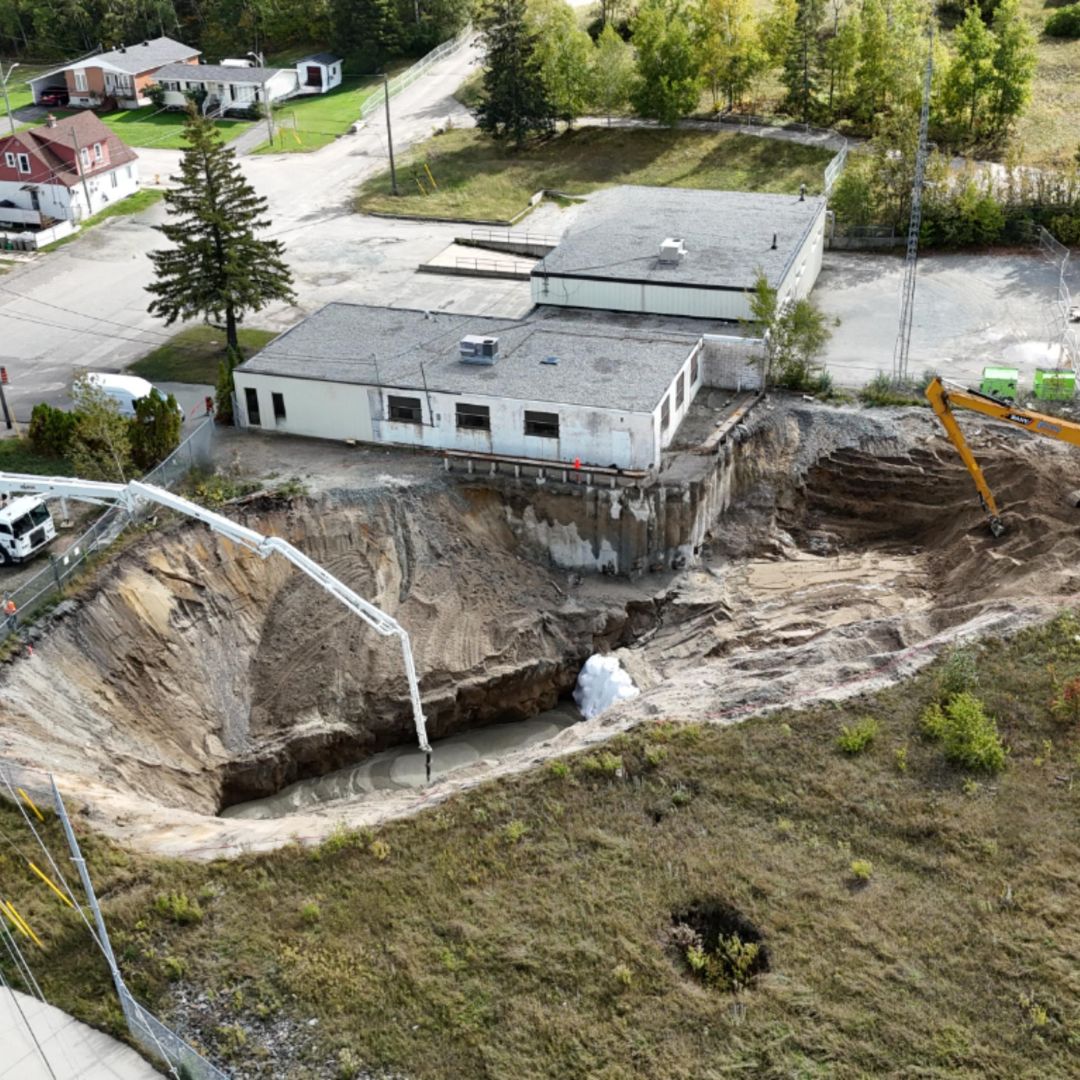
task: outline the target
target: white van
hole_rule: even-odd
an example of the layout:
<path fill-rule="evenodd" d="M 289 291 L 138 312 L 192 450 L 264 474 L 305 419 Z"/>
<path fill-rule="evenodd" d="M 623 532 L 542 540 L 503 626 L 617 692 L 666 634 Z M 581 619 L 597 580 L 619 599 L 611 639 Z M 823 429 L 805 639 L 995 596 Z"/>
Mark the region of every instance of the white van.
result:
<path fill-rule="evenodd" d="M 54 522 L 44 500 L 35 496 L 24 496 L 5 501 L 0 498 L 0 566 L 18 563 L 30 558 L 55 538 L 56 534 Z"/>
<path fill-rule="evenodd" d="M 91 384 L 103 390 L 106 395 L 118 403 L 121 417 L 130 418 L 135 416 L 135 402 L 149 395 L 155 388 L 150 382 L 138 376 L 107 373 L 88 373 L 87 378 Z M 184 417 L 183 408 L 177 403 L 177 409 L 183 421 Z M 162 397 L 167 398 L 167 394 L 159 390 Z"/>

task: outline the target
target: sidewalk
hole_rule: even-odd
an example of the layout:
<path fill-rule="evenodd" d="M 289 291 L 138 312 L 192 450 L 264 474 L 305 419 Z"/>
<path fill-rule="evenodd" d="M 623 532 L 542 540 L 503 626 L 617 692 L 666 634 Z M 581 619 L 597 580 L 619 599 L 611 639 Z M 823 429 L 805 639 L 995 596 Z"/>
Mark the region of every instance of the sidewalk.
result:
<path fill-rule="evenodd" d="M 107 1035 L 81 1023 L 60 1010 L 21 993 L 0 988 L 0 1080 L 74 1080 L 160 1080 L 161 1075 L 133 1050 Z"/>

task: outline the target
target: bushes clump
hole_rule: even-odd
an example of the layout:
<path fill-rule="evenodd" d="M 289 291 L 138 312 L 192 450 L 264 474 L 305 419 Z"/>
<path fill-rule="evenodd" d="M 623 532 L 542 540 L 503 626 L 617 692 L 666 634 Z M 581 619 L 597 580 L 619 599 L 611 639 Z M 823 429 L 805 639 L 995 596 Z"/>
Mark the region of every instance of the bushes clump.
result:
<path fill-rule="evenodd" d="M 1075 3 L 1059 9 L 1048 17 L 1045 26 L 1045 31 L 1048 36 L 1067 39 L 1080 39 L 1080 3 Z"/>
<path fill-rule="evenodd" d="M 944 705 L 934 703 L 925 710 L 922 719 L 923 733 L 941 745 L 947 760 L 962 767 L 992 773 L 999 772 L 1006 764 L 1006 753 L 994 720 L 986 715 L 982 702 L 968 691 L 954 694 Z"/>

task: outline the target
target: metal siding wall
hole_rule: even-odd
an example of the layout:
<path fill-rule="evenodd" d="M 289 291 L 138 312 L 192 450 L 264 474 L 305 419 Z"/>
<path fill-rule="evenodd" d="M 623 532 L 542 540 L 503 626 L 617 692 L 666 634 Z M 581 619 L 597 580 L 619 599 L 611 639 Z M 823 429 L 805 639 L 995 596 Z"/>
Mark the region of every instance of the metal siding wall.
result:
<path fill-rule="evenodd" d="M 660 285 L 534 277 L 530 280 L 532 296 L 535 303 L 603 310 L 675 315 L 736 321 L 751 316 L 746 294 L 742 292 L 683 288 L 677 285 Z"/>
<path fill-rule="evenodd" d="M 259 394 L 261 429 L 328 439 L 352 439 L 368 442 L 372 440 L 372 426 L 366 387 L 237 371 L 235 375 L 236 395 L 244 426 L 248 426 L 244 389 L 254 387 Z M 271 392 L 283 393 L 286 419 L 280 422 L 274 420 Z"/>
<path fill-rule="evenodd" d="M 815 284 L 821 268 L 824 245 L 824 237 L 826 209 L 823 205 L 813 228 L 792 264 L 791 269 L 778 288 L 778 297 L 781 301 L 791 296 L 799 300 L 809 295 Z"/>

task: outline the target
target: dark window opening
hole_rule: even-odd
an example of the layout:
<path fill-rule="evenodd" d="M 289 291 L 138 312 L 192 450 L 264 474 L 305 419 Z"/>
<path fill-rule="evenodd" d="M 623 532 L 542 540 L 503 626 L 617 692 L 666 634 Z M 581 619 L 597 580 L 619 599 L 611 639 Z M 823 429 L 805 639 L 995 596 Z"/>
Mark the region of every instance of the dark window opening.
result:
<path fill-rule="evenodd" d="M 670 396 L 668 395 L 663 400 L 661 410 L 661 424 L 662 430 L 667 430 L 670 424 Z"/>
<path fill-rule="evenodd" d="M 272 403 L 275 421 L 282 421 L 286 420 L 286 411 L 283 394 L 278 392 L 272 392 Z"/>
<path fill-rule="evenodd" d="M 490 411 L 488 407 L 464 403 L 457 403 L 456 412 L 457 428 L 464 429 L 483 430 L 490 431 Z"/>
<path fill-rule="evenodd" d="M 533 436 L 559 439 L 559 414 L 526 410 L 524 414 L 524 434 Z"/>
<path fill-rule="evenodd" d="M 676 380 L 676 408 L 679 408 L 683 405 L 685 398 L 684 375 L 680 372 Z"/>
<path fill-rule="evenodd" d="M 257 389 L 248 386 L 245 390 L 245 400 L 249 426 L 261 426 L 259 403 Z"/>
<path fill-rule="evenodd" d="M 690 375 L 690 385 L 692 386 L 696 384 L 698 380 L 699 369 L 698 364 L 698 355 L 696 351 L 691 358 Z"/>
<path fill-rule="evenodd" d="M 423 424 L 422 407 L 420 398 L 388 395 L 388 404 L 389 420 L 417 424 Z"/>

